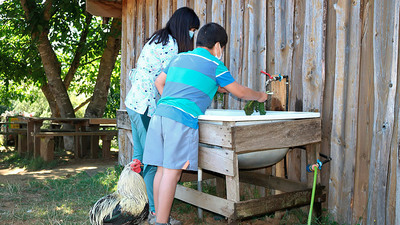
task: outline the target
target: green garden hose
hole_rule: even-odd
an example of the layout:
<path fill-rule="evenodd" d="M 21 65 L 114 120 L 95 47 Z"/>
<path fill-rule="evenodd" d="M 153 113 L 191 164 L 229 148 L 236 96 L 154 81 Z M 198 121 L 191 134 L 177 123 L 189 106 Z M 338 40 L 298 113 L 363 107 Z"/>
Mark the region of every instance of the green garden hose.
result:
<path fill-rule="evenodd" d="M 314 166 L 316 167 L 315 169 L 313 165 L 314 175 L 314 177 L 312 193 L 311 198 L 309 214 L 308 219 L 307 225 L 310 225 L 311 223 L 312 217 L 312 213 L 314 201 L 316 188 L 317 176 L 318 170 L 318 166 Z"/>

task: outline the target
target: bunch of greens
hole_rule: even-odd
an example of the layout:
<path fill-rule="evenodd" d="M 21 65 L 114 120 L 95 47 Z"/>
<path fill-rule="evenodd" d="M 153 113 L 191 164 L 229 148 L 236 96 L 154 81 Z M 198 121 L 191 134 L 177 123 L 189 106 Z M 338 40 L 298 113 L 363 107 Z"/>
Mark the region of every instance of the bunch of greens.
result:
<path fill-rule="evenodd" d="M 260 112 L 260 115 L 264 115 L 266 114 L 265 107 L 265 103 L 263 102 L 252 101 L 248 101 L 245 106 L 244 109 L 246 115 L 250 115 L 253 114 L 254 111 L 259 112 Z"/>
<path fill-rule="evenodd" d="M 250 115 L 253 114 L 254 111 L 260 113 L 260 115 L 265 115 L 266 113 L 265 106 L 265 102 L 260 102 L 256 101 L 252 100 L 254 101 L 248 101 L 245 106 L 244 109 L 246 115 Z M 272 94 L 273 93 L 269 91 L 265 92 L 268 94 Z"/>

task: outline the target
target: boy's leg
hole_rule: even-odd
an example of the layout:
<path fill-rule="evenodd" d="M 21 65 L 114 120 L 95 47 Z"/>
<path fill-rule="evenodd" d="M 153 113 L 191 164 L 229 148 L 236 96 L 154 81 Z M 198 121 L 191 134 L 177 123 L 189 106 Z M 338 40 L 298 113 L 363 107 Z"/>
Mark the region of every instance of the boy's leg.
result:
<path fill-rule="evenodd" d="M 159 172 L 163 174 L 162 175 L 159 183 L 157 196 L 158 198 L 156 206 L 157 208 L 157 223 L 166 223 L 169 221 L 169 217 L 171 209 L 175 194 L 177 183 L 179 181 L 182 171 L 181 169 L 173 169 L 161 168 L 163 169 Z M 156 178 L 158 175 L 159 171 L 157 171 Z"/>
<path fill-rule="evenodd" d="M 154 178 L 153 187 L 154 198 L 155 208 L 156 214 L 158 211 L 158 206 L 159 206 L 158 202 L 159 196 L 159 192 L 160 182 L 162 177 L 163 171 L 163 167 L 159 166 L 157 167 L 157 171 Z"/>

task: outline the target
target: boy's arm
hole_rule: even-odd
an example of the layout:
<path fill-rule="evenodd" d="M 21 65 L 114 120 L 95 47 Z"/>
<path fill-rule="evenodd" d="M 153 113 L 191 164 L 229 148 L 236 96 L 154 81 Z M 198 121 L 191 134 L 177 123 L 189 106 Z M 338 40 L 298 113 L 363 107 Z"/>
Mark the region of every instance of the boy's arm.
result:
<path fill-rule="evenodd" d="M 165 85 L 166 79 L 167 74 L 165 72 L 161 72 L 155 81 L 155 85 L 157 89 L 160 94 L 161 95 L 162 95 L 163 89 Z"/>
<path fill-rule="evenodd" d="M 268 95 L 266 93 L 262 92 L 255 91 L 251 89 L 241 85 L 235 81 L 235 82 L 232 83 L 225 86 L 224 87 L 225 89 L 237 97 L 241 99 L 248 100 L 256 100 L 259 102 L 263 102 L 267 100 L 268 99 Z"/>

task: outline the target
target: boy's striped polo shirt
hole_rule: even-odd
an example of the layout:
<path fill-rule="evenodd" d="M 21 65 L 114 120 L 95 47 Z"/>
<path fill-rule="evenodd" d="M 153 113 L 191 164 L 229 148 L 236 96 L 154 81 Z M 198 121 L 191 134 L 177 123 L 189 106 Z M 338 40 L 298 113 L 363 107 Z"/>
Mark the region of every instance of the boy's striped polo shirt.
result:
<path fill-rule="evenodd" d="M 197 48 L 192 51 L 178 54 L 164 70 L 167 75 L 165 84 L 161 98 L 158 103 L 155 115 L 167 117 L 195 129 L 198 129 L 198 116 L 203 115 L 205 111 L 211 103 L 214 96 L 219 86 L 223 87 L 235 81 L 226 66 L 214 56 L 206 49 L 201 48 Z"/>

